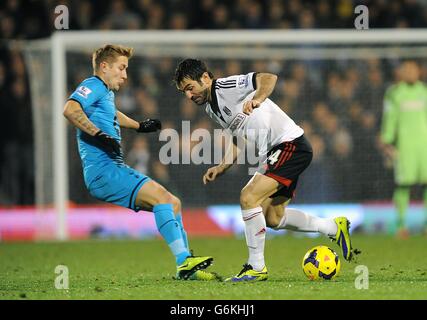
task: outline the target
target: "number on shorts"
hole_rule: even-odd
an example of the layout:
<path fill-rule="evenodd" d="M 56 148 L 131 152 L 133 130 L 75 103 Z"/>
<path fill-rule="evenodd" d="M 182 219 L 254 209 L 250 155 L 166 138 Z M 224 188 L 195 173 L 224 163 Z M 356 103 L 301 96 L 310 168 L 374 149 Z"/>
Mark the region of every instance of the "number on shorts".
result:
<path fill-rule="evenodd" d="M 278 149 L 280 150 L 277 150 L 272 154 L 269 156 L 267 161 L 271 164 L 269 165 L 274 165 L 279 159 L 280 153 L 281 155 L 282 150 Z"/>

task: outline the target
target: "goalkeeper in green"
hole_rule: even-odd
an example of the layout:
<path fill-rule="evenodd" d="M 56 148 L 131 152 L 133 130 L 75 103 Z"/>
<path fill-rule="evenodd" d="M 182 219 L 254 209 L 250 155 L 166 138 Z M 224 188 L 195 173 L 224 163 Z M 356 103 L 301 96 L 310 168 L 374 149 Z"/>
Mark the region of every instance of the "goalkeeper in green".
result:
<path fill-rule="evenodd" d="M 427 86 L 419 80 L 420 71 L 416 61 L 406 61 L 401 65 L 400 70 L 401 81 L 387 89 L 384 99 L 384 108 L 381 132 L 381 138 L 386 156 L 393 160 L 395 187 L 393 198 L 398 214 L 398 236 L 406 237 L 408 232 L 405 226 L 405 215 L 410 199 L 410 190 L 412 186 L 419 184 L 424 187 L 423 195 L 426 213 L 424 224 L 425 231 L 427 226 Z"/>

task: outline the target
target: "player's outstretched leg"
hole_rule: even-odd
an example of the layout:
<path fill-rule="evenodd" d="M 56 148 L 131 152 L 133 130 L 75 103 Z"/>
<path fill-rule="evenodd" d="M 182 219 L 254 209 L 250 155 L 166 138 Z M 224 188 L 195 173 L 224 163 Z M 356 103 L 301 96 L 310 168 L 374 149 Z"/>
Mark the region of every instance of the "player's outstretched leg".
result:
<path fill-rule="evenodd" d="M 180 229 L 183 240 L 186 248 L 191 254 L 193 257 L 193 252 L 189 248 L 189 243 L 186 231 L 183 224 L 183 220 L 181 210 L 181 201 L 177 197 L 173 196 L 174 213 L 176 213 L 175 217 Z M 187 279 L 191 280 L 210 281 L 215 280 L 221 281 L 223 279 L 216 273 L 200 269 L 192 273 Z M 178 280 L 184 280 L 184 277 L 180 276 L 178 272 L 176 278 Z"/>
<path fill-rule="evenodd" d="M 168 244 L 176 259 L 177 267 L 177 279 L 182 279 L 187 280 L 192 274 L 198 270 L 207 268 L 212 262 L 213 258 L 208 256 L 204 257 L 196 257 L 191 254 L 186 245 L 182 236 L 180 228 L 174 216 L 172 204 L 160 204 L 153 207 L 153 211 L 155 218 L 156 224 L 160 233 Z"/>
<path fill-rule="evenodd" d="M 338 229 L 335 237 L 331 237 L 332 240 L 336 241 L 339 246 L 341 247 L 343 256 L 347 261 L 351 261 L 353 258 L 353 249 L 351 244 L 350 231 L 349 233 L 350 225 L 350 221 L 345 217 L 338 217 L 334 219 Z"/>
<path fill-rule="evenodd" d="M 172 206 L 171 204 L 158 204 L 153 207 L 154 217 L 160 233 L 166 241 L 175 257 L 177 265 L 177 273 L 176 278 L 187 280 L 192 274 L 198 270 L 205 269 L 211 265 L 213 258 L 211 257 L 196 257 L 192 255 L 186 246 L 186 244 L 183 239 L 179 225 L 175 219 Z"/>
<path fill-rule="evenodd" d="M 350 222 L 346 217 L 340 217 L 333 219 L 316 217 L 299 210 L 291 208 L 285 208 L 280 205 L 271 205 L 268 201 L 264 204 L 268 206 L 267 211 L 267 217 L 268 226 L 276 230 L 285 229 L 300 232 L 318 232 L 323 234 L 336 241 L 342 250 L 343 256 L 346 260 L 351 261 L 353 257 L 353 254 L 357 254 L 361 251 L 352 248 L 350 233 L 349 234 Z M 281 204 L 284 201 L 280 201 Z"/>
<path fill-rule="evenodd" d="M 155 215 L 156 223 L 160 232 L 167 242 L 175 256 L 176 257 L 177 269 L 176 279 L 181 280 L 187 280 L 197 272 L 206 268 L 211 265 L 213 258 L 209 256 L 194 256 L 190 251 L 188 247 L 188 242 L 186 238 L 186 234 L 182 224 L 182 219 L 178 218 L 179 222 L 175 219 L 172 207 L 172 205 L 167 204 L 165 205 L 157 205 L 152 208 Z M 163 212 L 163 215 L 159 214 L 159 206 L 163 210 L 167 209 L 170 212 Z M 169 230 L 162 230 L 168 227 L 169 227 Z M 164 221 L 168 219 L 168 221 Z"/>
<path fill-rule="evenodd" d="M 188 248 L 187 242 L 181 230 L 184 227 L 175 219 L 175 214 L 180 208 L 180 201 L 178 205 L 175 197 L 159 184 L 153 181 L 144 184 L 138 192 L 136 202 L 139 207 L 151 207 L 153 212 L 157 228 L 162 237 L 164 238 L 175 258 L 177 266 L 177 274 L 176 278 L 186 280 L 198 270 L 204 269 L 211 265 L 213 258 L 209 256 L 202 257 L 198 256 L 193 256 Z"/>

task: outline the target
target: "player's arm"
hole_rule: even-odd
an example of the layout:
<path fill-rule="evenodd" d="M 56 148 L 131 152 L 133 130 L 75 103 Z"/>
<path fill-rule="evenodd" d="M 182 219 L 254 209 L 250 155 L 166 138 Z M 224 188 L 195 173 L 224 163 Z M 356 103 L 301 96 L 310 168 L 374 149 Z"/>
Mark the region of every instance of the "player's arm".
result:
<path fill-rule="evenodd" d="M 277 81 L 277 75 L 269 73 L 257 73 L 254 75 L 256 78 L 256 90 L 255 94 L 251 100 L 244 103 L 243 108 L 243 112 L 248 115 L 254 110 L 252 109 L 258 108 L 261 104 L 266 99 L 270 96 L 273 91 Z"/>
<path fill-rule="evenodd" d="M 241 151 L 238 147 L 237 139 L 242 139 L 244 138 L 232 137 L 232 143 L 230 143 L 223 158 L 220 163 L 216 166 L 209 168 L 205 174 L 204 173 L 203 180 L 204 184 L 214 181 L 217 177 L 225 173 L 235 162 L 237 158 Z"/>
<path fill-rule="evenodd" d="M 95 134 L 101 130 L 92 123 L 84 112 L 80 104 L 73 100 L 68 100 L 64 107 L 63 116 L 71 123 L 76 127 L 88 134 L 92 136 L 97 135 Z"/>
<path fill-rule="evenodd" d="M 382 120 L 381 127 L 381 133 L 380 138 L 382 146 L 383 151 L 385 155 L 391 158 L 395 158 L 396 150 L 394 146 L 396 136 L 398 117 L 398 109 L 394 101 L 393 93 L 393 89 L 391 87 L 386 93 L 384 97 L 384 107 Z"/>
<path fill-rule="evenodd" d="M 92 123 L 83 110 L 80 104 L 76 101 L 72 100 L 68 100 L 64 107 L 63 115 L 68 121 L 81 130 L 96 139 L 105 147 L 106 151 L 113 152 L 120 154 L 120 144 L 113 138 L 106 134 Z"/>
<path fill-rule="evenodd" d="M 137 122 L 137 121 L 132 119 L 123 113 L 117 110 L 116 114 L 120 127 L 125 128 L 133 129 L 137 131 L 138 132 L 154 132 L 158 130 L 161 130 L 161 124 L 160 120 L 156 119 L 147 119 L 141 122 Z"/>
<path fill-rule="evenodd" d="M 133 129 L 137 130 L 139 127 L 139 122 L 136 122 L 138 121 L 132 119 L 123 113 L 117 110 L 116 113 L 117 119 L 119 124 L 121 128 L 126 128 Z"/>

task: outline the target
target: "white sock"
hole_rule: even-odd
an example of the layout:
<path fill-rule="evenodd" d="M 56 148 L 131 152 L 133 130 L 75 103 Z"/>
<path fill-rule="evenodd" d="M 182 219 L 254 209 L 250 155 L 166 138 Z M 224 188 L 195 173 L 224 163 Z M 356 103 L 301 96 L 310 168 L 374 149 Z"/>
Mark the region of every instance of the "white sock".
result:
<path fill-rule="evenodd" d="M 257 207 L 255 208 L 246 210 L 242 210 L 242 214 L 243 220 L 245 224 L 245 232 L 247 247 L 248 245 L 249 255 L 248 263 L 252 266 L 254 270 L 260 271 L 264 268 L 265 264 L 264 257 L 265 237 L 266 231 L 266 223 L 265 218 L 262 212 L 262 207 Z"/>
<path fill-rule="evenodd" d="M 278 226 L 273 229 L 285 229 L 302 232 L 319 232 L 325 235 L 330 236 L 335 236 L 337 232 L 337 225 L 333 219 L 322 218 L 310 215 L 306 213 L 296 209 L 286 208 L 285 213 L 283 217 Z"/>

